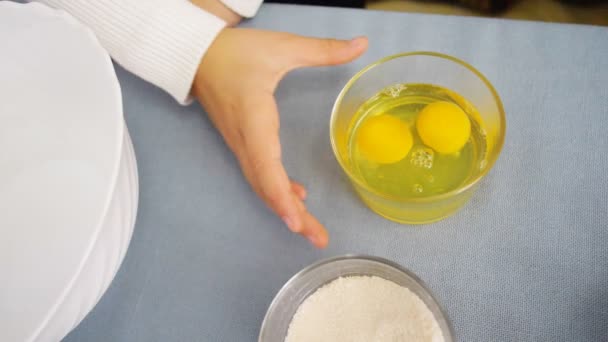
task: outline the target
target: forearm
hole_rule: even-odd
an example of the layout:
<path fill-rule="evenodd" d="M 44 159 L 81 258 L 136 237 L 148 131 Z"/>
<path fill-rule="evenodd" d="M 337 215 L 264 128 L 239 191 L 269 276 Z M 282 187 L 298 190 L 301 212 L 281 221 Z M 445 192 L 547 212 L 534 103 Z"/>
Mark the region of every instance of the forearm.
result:
<path fill-rule="evenodd" d="M 200 8 L 220 18 L 226 22 L 227 26 L 235 26 L 242 20 L 242 16 L 218 0 L 191 0 L 191 2 Z"/>

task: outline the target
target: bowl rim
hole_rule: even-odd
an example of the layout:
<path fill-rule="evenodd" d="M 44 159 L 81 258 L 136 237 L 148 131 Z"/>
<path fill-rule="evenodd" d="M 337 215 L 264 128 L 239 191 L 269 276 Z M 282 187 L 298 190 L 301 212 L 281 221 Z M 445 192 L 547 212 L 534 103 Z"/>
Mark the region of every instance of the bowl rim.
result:
<path fill-rule="evenodd" d="M 380 59 L 368 65 L 351 77 L 342 89 L 335 101 L 331 112 L 329 132 L 332 149 L 335 158 L 342 169 L 347 175 L 350 181 L 376 196 L 393 201 L 411 203 L 427 203 L 452 197 L 463 193 L 470 189 L 489 173 L 493 166 L 500 156 L 506 135 L 506 117 L 503 104 L 497 92 L 491 83 L 483 74 L 468 63 L 455 57 L 442 53 L 427 51 L 414 51 L 390 55 Z M 359 78 L 367 72 L 380 65 L 395 59 L 410 57 L 413 56 L 422 56 L 433 57 L 447 60 L 463 66 L 474 74 L 484 83 L 491 93 L 496 103 L 498 110 L 500 126 L 495 147 L 495 156 L 489 160 L 484 170 L 461 186 L 447 192 L 426 197 L 414 198 L 403 198 L 392 195 L 381 193 L 369 186 L 348 169 L 340 157 L 333 133 L 338 110 L 345 95 Z"/>
<path fill-rule="evenodd" d="M 452 323 L 443 307 L 429 288 L 427 284 L 423 281 L 413 272 L 393 261 L 380 257 L 362 254 L 344 254 L 346 255 L 337 256 L 323 259 L 313 263 L 305 267 L 292 276 L 280 289 L 274 297 L 266 312 L 262 322 L 258 338 L 258 342 L 264 342 L 262 339 L 264 333 L 267 329 L 269 322 L 269 314 L 275 310 L 279 304 L 279 300 L 284 296 L 286 291 L 293 286 L 294 283 L 302 277 L 318 268 L 334 262 L 349 260 L 359 260 L 370 261 L 380 263 L 393 268 L 403 273 L 413 279 L 426 293 L 437 307 L 442 319 L 445 321 L 450 336 L 450 341 L 454 341 L 455 332 Z"/>

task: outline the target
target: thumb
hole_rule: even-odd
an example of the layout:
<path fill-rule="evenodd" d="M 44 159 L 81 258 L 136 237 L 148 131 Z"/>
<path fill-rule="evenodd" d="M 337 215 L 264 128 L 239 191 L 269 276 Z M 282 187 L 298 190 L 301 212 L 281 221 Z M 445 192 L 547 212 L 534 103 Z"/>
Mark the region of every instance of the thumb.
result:
<path fill-rule="evenodd" d="M 360 56 L 368 48 L 368 41 L 366 37 L 360 37 L 350 40 L 322 39 L 298 36 L 294 36 L 296 37 L 293 41 L 290 50 L 294 55 L 294 68 L 309 66 L 326 66 L 343 64 L 351 61 Z"/>

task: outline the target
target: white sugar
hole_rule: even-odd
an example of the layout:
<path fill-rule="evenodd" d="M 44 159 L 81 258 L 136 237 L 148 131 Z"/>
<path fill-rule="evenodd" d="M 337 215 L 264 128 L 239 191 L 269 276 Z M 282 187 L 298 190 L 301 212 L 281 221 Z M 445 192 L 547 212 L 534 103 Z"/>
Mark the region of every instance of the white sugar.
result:
<path fill-rule="evenodd" d="M 444 338 L 438 324 L 430 310 L 418 296 L 406 288 L 379 277 L 355 276 L 351 277 L 339 278 L 320 288 L 306 299 L 298 309 L 291 322 L 285 342 L 386 342 L 416 341 L 443 342 Z"/>

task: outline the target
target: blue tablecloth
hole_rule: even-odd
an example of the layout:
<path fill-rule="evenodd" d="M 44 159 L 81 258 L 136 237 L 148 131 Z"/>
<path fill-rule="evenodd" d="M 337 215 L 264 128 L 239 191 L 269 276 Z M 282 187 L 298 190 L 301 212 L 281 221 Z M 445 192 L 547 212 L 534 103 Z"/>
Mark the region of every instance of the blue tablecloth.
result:
<path fill-rule="evenodd" d="M 281 113 L 285 164 L 291 176 L 307 185 L 309 192 L 308 207 L 330 229 L 331 245 L 324 251 L 315 250 L 303 239 L 293 235 L 264 207 L 245 182 L 234 159 L 198 105 L 183 108 L 158 89 L 119 69 L 118 73 L 123 89 L 126 120 L 134 141 L 139 167 L 141 191 L 137 224 L 128 254 L 114 282 L 93 311 L 65 341 L 255 341 L 267 307 L 284 282 L 301 268 L 322 258 L 348 253 L 372 254 L 394 260 L 418 274 L 429 286 L 446 309 L 460 341 L 598 341 L 608 339 L 608 29 L 600 27 L 290 6 L 268 5 L 247 26 L 318 36 L 346 38 L 363 34 L 370 38 L 370 51 L 354 63 L 342 67 L 299 70 L 288 75 L 276 92 Z M 509 129 L 502 156 L 470 203 L 456 215 L 436 224 L 420 227 L 402 226 L 378 217 L 360 203 L 334 158 L 329 143 L 328 122 L 333 101 L 343 85 L 360 68 L 384 56 L 410 50 L 431 50 L 453 55 L 471 63 L 492 81 L 504 101 Z"/>

